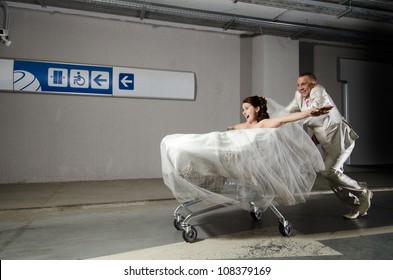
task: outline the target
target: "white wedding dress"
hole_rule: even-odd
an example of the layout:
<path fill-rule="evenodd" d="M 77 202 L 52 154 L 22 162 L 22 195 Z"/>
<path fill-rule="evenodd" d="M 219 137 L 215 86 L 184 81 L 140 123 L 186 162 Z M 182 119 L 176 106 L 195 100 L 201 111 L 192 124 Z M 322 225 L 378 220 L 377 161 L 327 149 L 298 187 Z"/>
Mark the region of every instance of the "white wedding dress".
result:
<path fill-rule="evenodd" d="M 272 203 L 276 205 L 292 205 L 305 202 L 315 182 L 316 173 L 324 169 L 324 165 L 320 152 L 299 123 L 290 123 L 277 128 L 265 128 L 236 130 L 221 132 L 212 132 L 204 134 L 176 134 L 165 136 L 161 142 L 162 173 L 164 182 L 171 190 L 176 199 L 182 203 L 188 201 L 196 199 L 208 199 L 216 203 L 237 203 L 245 209 L 249 209 L 249 202 L 254 202 L 263 212 Z M 284 113 L 281 106 L 268 98 L 269 113 L 271 117 Z"/>

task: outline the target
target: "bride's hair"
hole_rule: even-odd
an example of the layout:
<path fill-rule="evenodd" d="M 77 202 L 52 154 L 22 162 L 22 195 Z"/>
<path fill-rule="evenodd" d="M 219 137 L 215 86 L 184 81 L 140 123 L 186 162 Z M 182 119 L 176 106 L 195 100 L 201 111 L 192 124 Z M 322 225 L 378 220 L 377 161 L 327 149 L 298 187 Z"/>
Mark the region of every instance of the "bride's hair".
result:
<path fill-rule="evenodd" d="M 248 103 L 252 105 L 254 107 L 260 107 L 260 109 L 258 112 L 258 121 L 260 121 L 264 119 L 268 119 L 269 117 L 269 115 L 267 111 L 267 100 L 263 97 L 255 96 L 251 96 L 243 99 L 243 103 Z"/>

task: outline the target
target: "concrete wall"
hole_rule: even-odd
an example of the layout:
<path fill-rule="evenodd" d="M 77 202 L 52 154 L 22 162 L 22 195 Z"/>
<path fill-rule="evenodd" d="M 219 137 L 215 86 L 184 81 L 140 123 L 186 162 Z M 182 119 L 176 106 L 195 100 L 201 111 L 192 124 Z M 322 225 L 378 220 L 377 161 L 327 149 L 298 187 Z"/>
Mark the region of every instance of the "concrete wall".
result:
<path fill-rule="evenodd" d="M 254 94 L 272 98 L 279 103 L 285 106 L 293 99 L 296 88 L 296 81 L 298 76 L 299 66 L 299 42 L 280 37 L 268 36 L 260 36 L 254 38 L 253 42 L 252 89 Z"/>
<path fill-rule="evenodd" d="M 298 72 L 313 71 L 335 100 L 338 107 L 342 110 L 341 84 L 337 80 L 337 58 L 342 57 L 386 61 L 386 54 L 351 48 L 305 43 L 274 36 L 241 37 L 233 34 L 154 25 L 107 18 L 32 10 L 12 7 L 10 26 L 12 44 L 9 48 L 0 44 L 0 57 L 49 61 L 194 72 L 196 76 L 196 101 L 187 101 L 39 94 L 0 93 L 0 183 L 127 179 L 132 178 L 161 178 L 161 170 L 159 144 L 164 135 L 175 133 L 202 133 L 226 129 L 227 125 L 243 121 L 241 114 L 241 100 L 248 95 L 261 95 L 272 98 L 284 106 L 292 100 L 296 87 Z M 393 61 L 390 53 L 388 60 Z"/>
<path fill-rule="evenodd" d="M 240 78 L 240 38 L 234 35 L 188 30 L 80 16 L 11 8 L 11 21 L 12 45 L 8 48 L 1 46 L 1 57 L 119 66 L 195 72 L 197 83 L 196 101 L 178 101 L 101 97 L 4 93 L 0 93 L 0 124 L 2 136 L 0 140 L 0 183 L 119 179 L 126 178 L 152 178 L 161 176 L 159 143 L 165 135 L 179 132 L 190 133 L 200 133 L 225 129 L 228 124 L 238 119 Z"/>
<path fill-rule="evenodd" d="M 387 61 L 393 61 L 391 54 L 367 51 L 354 48 L 305 43 L 274 36 L 241 37 L 233 34 L 163 26 L 92 16 L 55 13 L 11 7 L 10 33 L 11 46 L 0 45 L 0 57 L 49 61 L 194 72 L 196 76 L 196 101 L 186 101 L 44 94 L 27 94 L 0 92 L 0 183 L 35 182 L 153 178 L 161 178 L 161 169 L 159 143 L 165 135 L 175 133 L 202 133 L 226 129 L 227 125 L 243 121 L 241 114 L 241 100 L 248 95 L 261 95 L 272 98 L 284 106 L 292 100 L 296 87 L 298 72 L 313 71 L 335 100 L 338 107 L 342 111 L 341 85 L 337 80 L 337 61 L 339 57 Z"/>
<path fill-rule="evenodd" d="M 11 7 L 10 33 L 11 47 L 0 46 L 0 57 L 7 58 L 41 60 L 46 61 L 187 71 L 196 73 L 196 101 L 185 101 L 40 94 L 0 93 L 0 183 L 127 179 L 132 178 L 161 178 L 160 141 L 165 135 L 175 133 L 202 133 L 224 129 L 230 124 L 242 121 L 240 114 L 240 101 L 245 96 L 262 93 L 286 104 L 292 98 L 298 63 L 298 42 L 267 36 L 244 38 L 231 34 L 161 26 L 94 17 L 23 9 Z"/>

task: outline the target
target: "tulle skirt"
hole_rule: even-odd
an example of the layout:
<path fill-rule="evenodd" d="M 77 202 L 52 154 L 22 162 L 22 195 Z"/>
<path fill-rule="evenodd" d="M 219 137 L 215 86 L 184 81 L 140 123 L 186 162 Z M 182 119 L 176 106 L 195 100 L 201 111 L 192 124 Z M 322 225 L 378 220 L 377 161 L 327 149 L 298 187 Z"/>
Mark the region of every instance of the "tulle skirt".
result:
<path fill-rule="evenodd" d="M 196 199 L 207 199 L 216 203 L 235 203 L 246 209 L 249 209 L 249 202 L 254 202 L 261 210 L 265 210 L 271 203 L 278 205 L 292 205 L 305 202 L 314 184 L 317 172 L 324 170 L 324 164 L 320 152 L 300 125 L 296 123 L 290 123 L 277 128 L 265 128 L 236 130 L 221 132 L 212 132 L 204 134 L 175 134 L 164 137 L 161 142 L 161 154 L 163 181 L 180 203 Z"/>

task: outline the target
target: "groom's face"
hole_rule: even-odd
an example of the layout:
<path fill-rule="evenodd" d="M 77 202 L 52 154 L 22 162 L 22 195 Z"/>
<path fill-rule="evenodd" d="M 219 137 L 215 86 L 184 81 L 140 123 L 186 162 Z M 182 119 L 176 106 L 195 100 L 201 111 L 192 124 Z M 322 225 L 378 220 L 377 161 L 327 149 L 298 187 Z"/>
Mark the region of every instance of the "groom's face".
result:
<path fill-rule="evenodd" d="M 315 87 L 316 83 L 316 82 L 311 80 L 310 77 L 306 76 L 301 76 L 303 77 L 299 77 L 297 81 L 297 90 L 303 98 L 309 98 L 310 93 L 313 88 Z"/>

